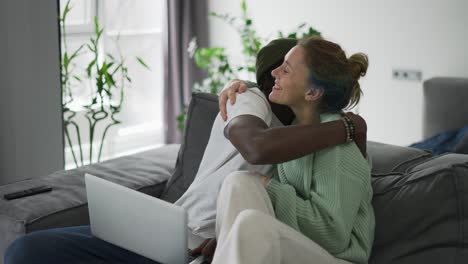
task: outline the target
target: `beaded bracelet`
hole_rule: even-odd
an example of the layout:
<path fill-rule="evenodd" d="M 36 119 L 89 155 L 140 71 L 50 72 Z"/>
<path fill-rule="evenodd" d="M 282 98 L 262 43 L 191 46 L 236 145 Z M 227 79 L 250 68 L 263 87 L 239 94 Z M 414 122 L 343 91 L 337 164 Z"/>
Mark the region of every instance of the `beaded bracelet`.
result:
<path fill-rule="evenodd" d="M 354 124 L 351 119 L 347 116 L 344 116 L 340 119 L 342 120 L 345 127 L 346 133 L 346 141 L 347 143 L 353 141 L 355 138 L 355 131 L 356 129 Z"/>
<path fill-rule="evenodd" d="M 351 129 L 351 139 L 354 140 L 355 140 L 356 134 L 356 127 L 353 121 L 347 116 L 344 117 L 348 120 L 348 121 L 351 126 L 350 125 Z"/>

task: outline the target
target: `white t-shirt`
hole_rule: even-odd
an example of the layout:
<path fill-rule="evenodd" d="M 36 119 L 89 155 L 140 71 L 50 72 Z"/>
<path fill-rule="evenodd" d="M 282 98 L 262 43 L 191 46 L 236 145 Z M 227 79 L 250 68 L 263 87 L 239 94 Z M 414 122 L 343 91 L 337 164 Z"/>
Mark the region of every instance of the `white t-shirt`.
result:
<path fill-rule="evenodd" d="M 258 117 L 264 121 L 269 127 L 282 126 L 281 122 L 273 113 L 266 97 L 258 88 L 247 89 L 245 93 L 237 95 L 236 103 L 232 105 L 228 103 L 227 107 L 228 119 L 225 123 L 218 113 L 212 128 L 209 140 L 198 171 L 193 182 L 180 199 L 175 202 L 175 204 L 183 207 L 188 211 L 188 227 L 194 235 L 204 238 L 215 238 L 216 205 L 219 191 L 223 181 L 230 173 L 241 170 L 255 171 L 267 175 L 272 173 L 273 165 L 253 165 L 248 163 L 231 143 L 224 135 L 224 130 L 227 124 L 234 118 L 241 115 L 253 115 Z"/>

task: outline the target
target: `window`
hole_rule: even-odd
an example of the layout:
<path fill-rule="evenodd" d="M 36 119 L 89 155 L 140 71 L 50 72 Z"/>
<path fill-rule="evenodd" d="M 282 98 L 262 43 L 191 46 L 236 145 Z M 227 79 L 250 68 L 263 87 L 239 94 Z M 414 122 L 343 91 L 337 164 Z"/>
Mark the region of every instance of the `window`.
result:
<path fill-rule="evenodd" d="M 98 18 L 100 25 L 104 30 L 99 47 L 99 52 L 101 57 L 108 53 L 115 57 L 119 56 L 119 50 L 125 58 L 128 74 L 131 78 L 131 86 L 126 87 L 122 111 L 116 116 L 123 122 L 107 132 L 100 161 L 153 148 L 163 144 L 163 49 L 162 34 L 164 6 L 163 0 L 71 0 L 69 4 L 72 8 L 66 19 L 66 29 L 67 49 L 69 53 L 75 50 L 81 45 L 89 42 L 90 37 L 94 35 L 94 15 Z M 77 113 L 74 119 L 80 129 L 81 145 L 84 155 L 83 159 L 86 165 L 89 160 L 90 145 L 89 136 L 89 124 L 84 114 L 86 110 L 83 106 L 91 100 L 90 95 L 93 89 L 90 81 L 86 80 L 85 68 L 92 59 L 91 54 L 85 46 L 73 64 L 73 72 L 82 80 L 72 79 L 71 84 L 75 100 L 68 106 Z M 66 169 L 74 168 L 77 164 L 81 166 L 77 136 L 75 129 L 69 129 L 71 148 L 67 137 L 65 141 L 65 155 Z M 101 124 L 96 127 L 92 161 L 96 161 L 100 143 L 106 124 Z M 141 57 L 151 70 L 144 69 L 137 60 L 136 56 Z M 60 0 L 61 14 L 68 0 Z M 64 50 L 63 31 L 62 33 L 62 51 Z"/>

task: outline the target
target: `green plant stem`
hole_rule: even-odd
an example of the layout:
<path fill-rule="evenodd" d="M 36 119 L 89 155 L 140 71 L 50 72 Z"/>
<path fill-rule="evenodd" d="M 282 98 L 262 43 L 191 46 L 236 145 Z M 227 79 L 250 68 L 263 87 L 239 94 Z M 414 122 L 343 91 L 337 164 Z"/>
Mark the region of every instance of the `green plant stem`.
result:
<path fill-rule="evenodd" d="M 93 112 L 92 118 L 94 122 L 93 121 L 90 132 L 91 142 L 90 161 L 92 161 L 92 150 L 94 147 L 94 136 L 95 128 L 98 122 L 99 122 L 106 119 L 107 118 L 109 114 L 106 111 L 102 110 L 101 111 Z M 107 131 L 105 131 L 109 128 L 107 126 L 103 134 L 107 133 Z M 103 116 L 99 117 L 98 115 L 102 113 L 103 114 L 105 114 Z M 99 154 L 98 158 L 98 162 L 100 159 L 100 154 Z M 103 147 L 99 148 L 102 149 L 102 148 Z M 101 149 L 100 151 L 99 153 L 101 152 Z M 102 141 L 101 144 L 103 143 Z"/>
<path fill-rule="evenodd" d="M 92 162 L 93 153 L 94 143 L 94 136 L 95 124 L 98 122 L 94 122 L 92 126 L 90 128 L 90 151 L 89 158 L 91 164 Z"/>
<path fill-rule="evenodd" d="M 70 147 L 74 162 L 76 167 L 79 167 L 78 164 L 75 153 L 74 152 L 72 145 L 71 139 L 67 128 L 65 130 L 65 134 L 69 145 Z M 67 123 L 66 128 L 68 125 Z"/>
<path fill-rule="evenodd" d="M 98 158 L 97 162 L 100 162 L 101 158 L 102 151 L 104 143 L 105 138 L 108 131 L 112 126 L 122 123 L 119 121 L 115 121 L 114 119 L 114 122 L 106 126 L 106 127 L 103 133 L 99 150 Z"/>
<path fill-rule="evenodd" d="M 89 130 L 89 135 L 90 139 L 89 146 L 90 144 L 89 157 L 89 161 L 91 164 L 92 158 L 93 140 L 94 132 L 94 128 L 93 123 L 91 119 L 88 115 L 89 113 L 86 114 L 86 119 L 88 120 Z M 91 109 L 90 111 L 92 111 Z"/>
<path fill-rule="evenodd" d="M 81 164 L 82 167 L 84 165 L 83 156 L 83 152 L 81 140 L 81 136 L 79 126 L 75 123 L 77 122 L 71 121 L 70 123 L 74 126 L 76 131 L 78 143 L 80 156 Z"/>

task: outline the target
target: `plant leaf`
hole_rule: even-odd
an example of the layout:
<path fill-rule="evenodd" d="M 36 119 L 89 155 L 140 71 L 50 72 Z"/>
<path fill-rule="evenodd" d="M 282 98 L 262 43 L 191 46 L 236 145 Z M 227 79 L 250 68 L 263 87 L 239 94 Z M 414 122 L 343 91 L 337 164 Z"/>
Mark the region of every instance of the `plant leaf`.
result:
<path fill-rule="evenodd" d="M 113 70 L 112 75 L 116 74 L 117 71 L 122 67 L 122 63 L 119 63 L 121 64 L 117 64 L 119 65 Z"/>
<path fill-rule="evenodd" d="M 69 62 L 68 53 L 66 52 L 64 52 L 63 58 L 63 62 L 64 68 L 68 68 Z"/>
<path fill-rule="evenodd" d="M 150 67 L 143 61 L 144 60 L 139 57 L 137 56 L 135 57 L 139 63 L 147 69 L 150 70 Z"/>
<path fill-rule="evenodd" d="M 74 51 L 72 55 L 71 55 L 69 59 L 70 61 L 71 62 L 74 58 L 78 56 L 78 52 L 84 47 L 84 44 L 82 44 L 78 49 Z"/>
<path fill-rule="evenodd" d="M 96 59 L 93 59 L 88 65 L 86 69 L 87 75 L 89 78 L 91 75 L 91 71 L 92 67 L 96 64 Z"/>
<path fill-rule="evenodd" d="M 94 16 L 94 23 L 95 29 L 95 33 L 98 33 L 99 31 L 99 22 L 97 16 Z"/>
<path fill-rule="evenodd" d="M 105 77 L 106 85 L 107 83 L 108 87 L 112 87 L 115 86 L 115 82 L 112 75 L 111 75 L 106 71 L 104 75 Z"/>
<path fill-rule="evenodd" d="M 112 96 L 111 92 L 107 89 L 103 88 L 103 90 L 108 96 Z"/>
<path fill-rule="evenodd" d="M 65 22 L 66 17 L 70 10 L 71 10 L 70 5 L 70 0 L 68 0 L 65 6 L 61 20 L 64 22 Z"/>
<path fill-rule="evenodd" d="M 87 44 L 86 45 L 90 51 L 95 52 L 95 50 L 91 45 Z"/>

